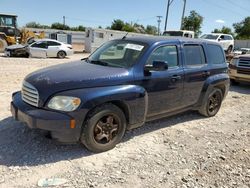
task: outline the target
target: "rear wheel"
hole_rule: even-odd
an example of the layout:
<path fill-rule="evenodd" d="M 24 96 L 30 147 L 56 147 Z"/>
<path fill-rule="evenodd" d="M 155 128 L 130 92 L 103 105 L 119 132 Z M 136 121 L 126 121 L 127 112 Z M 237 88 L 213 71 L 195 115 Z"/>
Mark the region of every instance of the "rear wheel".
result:
<path fill-rule="evenodd" d="M 65 58 L 66 57 L 66 53 L 64 51 L 60 51 L 57 53 L 57 57 L 61 59 Z"/>
<path fill-rule="evenodd" d="M 220 109 L 223 98 L 223 95 L 221 90 L 216 88 L 210 93 L 206 99 L 206 101 L 201 108 L 200 107 L 199 113 L 207 117 L 211 117 L 216 115 L 219 110 Z"/>
<path fill-rule="evenodd" d="M 121 109 L 116 106 L 112 104 L 105 104 L 93 110 L 82 129 L 81 141 L 90 151 L 97 152 L 103 152 L 109 150 L 113 148 L 120 142 L 123 137 L 125 133 L 126 127 L 126 120 L 124 114 Z"/>
<path fill-rule="evenodd" d="M 5 48 L 8 46 L 6 40 L 5 40 L 1 38 L 0 39 L 0 52 L 4 52 Z"/>

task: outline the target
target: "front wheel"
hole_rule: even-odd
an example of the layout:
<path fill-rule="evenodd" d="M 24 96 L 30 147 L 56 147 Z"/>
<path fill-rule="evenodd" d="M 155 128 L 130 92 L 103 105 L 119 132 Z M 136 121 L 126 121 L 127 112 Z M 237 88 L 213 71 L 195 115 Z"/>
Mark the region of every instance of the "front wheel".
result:
<path fill-rule="evenodd" d="M 220 109 L 223 98 L 223 95 L 221 90 L 216 88 L 211 92 L 205 100 L 206 100 L 204 104 L 202 106 L 199 111 L 199 113 L 207 117 L 211 117 L 216 115 L 219 110 Z"/>
<path fill-rule="evenodd" d="M 231 46 L 229 46 L 227 50 L 227 54 L 229 54 L 233 51 L 233 47 Z"/>
<path fill-rule="evenodd" d="M 90 114 L 87 120 L 83 126 L 81 138 L 81 142 L 85 145 L 88 150 L 95 152 L 103 152 L 109 150 L 113 148 L 120 142 L 123 137 L 125 133 L 126 127 L 126 119 L 121 109 L 116 106 L 112 104 L 105 104 L 93 110 Z"/>

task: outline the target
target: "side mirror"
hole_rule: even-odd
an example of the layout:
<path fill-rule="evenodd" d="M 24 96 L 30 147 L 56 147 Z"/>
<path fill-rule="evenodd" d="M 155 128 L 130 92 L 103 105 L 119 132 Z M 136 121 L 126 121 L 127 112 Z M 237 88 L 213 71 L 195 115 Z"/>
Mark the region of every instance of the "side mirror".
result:
<path fill-rule="evenodd" d="M 151 65 L 146 65 L 144 69 L 144 70 L 148 72 L 153 71 L 164 71 L 168 69 L 168 63 L 164 61 L 153 61 L 153 64 Z"/>

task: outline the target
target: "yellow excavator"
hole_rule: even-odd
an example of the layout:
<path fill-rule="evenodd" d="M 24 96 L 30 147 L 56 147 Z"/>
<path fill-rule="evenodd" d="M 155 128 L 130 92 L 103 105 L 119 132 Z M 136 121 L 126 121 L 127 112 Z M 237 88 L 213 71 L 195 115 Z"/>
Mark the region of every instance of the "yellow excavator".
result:
<path fill-rule="evenodd" d="M 39 33 L 35 33 L 31 31 L 24 28 L 20 30 L 17 27 L 17 15 L 5 14 L 0 13 L 0 52 L 3 52 L 6 47 L 10 45 L 17 44 L 24 44 L 29 43 L 29 42 L 34 40 L 34 38 L 38 38 L 40 39 L 45 37 L 45 33 L 43 32 Z"/>

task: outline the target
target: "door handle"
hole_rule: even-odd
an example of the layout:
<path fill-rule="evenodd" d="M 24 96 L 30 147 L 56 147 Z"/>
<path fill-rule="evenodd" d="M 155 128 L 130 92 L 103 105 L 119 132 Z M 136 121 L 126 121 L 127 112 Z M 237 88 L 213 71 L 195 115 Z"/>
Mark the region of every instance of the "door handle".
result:
<path fill-rule="evenodd" d="M 171 78 L 172 82 L 174 82 L 178 80 L 181 80 L 181 76 L 177 75 L 173 75 Z"/>
<path fill-rule="evenodd" d="M 211 73 L 208 71 L 204 71 L 202 74 L 203 78 L 204 77 L 210 76 Z"/>

